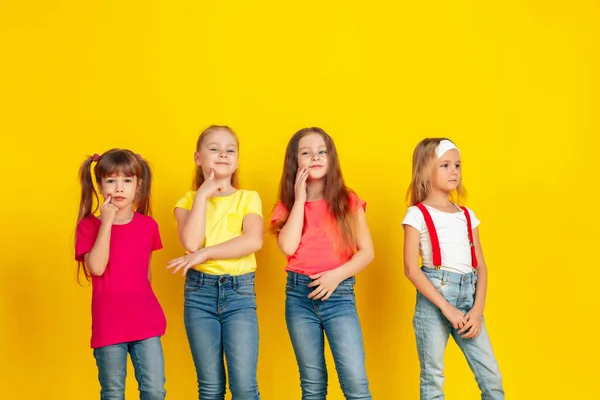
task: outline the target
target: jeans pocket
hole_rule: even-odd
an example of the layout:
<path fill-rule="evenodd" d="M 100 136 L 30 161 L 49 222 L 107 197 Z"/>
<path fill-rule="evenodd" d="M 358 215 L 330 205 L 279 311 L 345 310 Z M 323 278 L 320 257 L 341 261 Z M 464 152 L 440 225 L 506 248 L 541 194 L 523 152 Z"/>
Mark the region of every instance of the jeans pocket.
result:
<path fill-rule="evenodd" d="M 198 281 L 194 280 L 186 280 L 185 284 L 184 285 L 184 296 L 187 295 L 197 292 L 200 287 L 200 285 Z"/>
<path fill-rule="evenodd" d="M 291 279 L 289 277 L 286 281 L 285 290 L 286 293 L 291 291 L 297 286 L 293 283 L 295 282 Z"/>
<path fill-rule="evenodd" d="M 254 284 L 252 281 L 251 283 L 247 283 L 240 285 L 236 285 L 233 289 L 234 292 L 239 295 L 244 296 L 249 296 L 254 297 L 256 296 L 254 288 Z"/>
<path fill-rule="evenodd" d="M 346 296 L 350 295 L 350 296 L 354 295 L 354 290 L 353 286 L 343 285 L 339 285 L 332 294 L 332 296 L 338 295 L 342 296 Z"/>
<path fill-rule="evenodd" d="M 428 278 L 437 291 L 441 293 L 445 285 L 445 282 L 441 281 L 443 280 L 437 277 L 429 277 L 428 275 Z"/>

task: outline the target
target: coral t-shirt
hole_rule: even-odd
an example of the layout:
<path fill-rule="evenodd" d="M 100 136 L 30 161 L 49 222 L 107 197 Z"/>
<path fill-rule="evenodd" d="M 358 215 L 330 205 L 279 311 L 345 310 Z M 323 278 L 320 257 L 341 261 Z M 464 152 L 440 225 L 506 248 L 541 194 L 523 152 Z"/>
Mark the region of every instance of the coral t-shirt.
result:
<path fill-rule="evenodd" d="M 301 240 L 295 253 L 287 258 L 286 270 L 305 275 L 311 275 L 337 268 L 351 259 L 354 253 L 352 249 L 345 250 L 340 246 L 341 236 L 335 225 L 335 221 L 325 200 L 307 201 L 304 206 L 304 222 Z M 273 211 L 270 222 L 273 224 L 285 218 L 290 213 L 282 203 L 278 202 Z M 366 212 L 366 202 L 358 197 L 355 193 L 351 192 L 349 196 L 350 209 L 355 213 L 361 206 Z"/>

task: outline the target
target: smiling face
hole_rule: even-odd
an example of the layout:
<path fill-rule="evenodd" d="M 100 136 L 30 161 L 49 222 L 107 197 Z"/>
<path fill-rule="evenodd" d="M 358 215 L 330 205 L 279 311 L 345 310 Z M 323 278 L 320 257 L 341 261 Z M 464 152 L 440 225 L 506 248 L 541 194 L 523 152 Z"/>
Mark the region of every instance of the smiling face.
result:
<path fill-rule="evenodd" d="M 194 155 L 195 162 L 202 170 L 205 177 L 209 176 L 211 169 L 214 170 L 215 178 L 230 178 L 238 168 L 238 143 L 236 137 L 231 133 L 224 129 L 218 129 L 206 135 L 203 139 Z"/>
<path fill-rule="evenodd" d="M 312 133 L 305 136 L 300 139 L 298 147 L 298 166 L 300 169 L 304 167 L 308 168 L 309 173 L 308 180 L 316 180 L 324 178 L 328 171 L 329 163 L 327 147 L 322 136 L 316 133 Z"/>

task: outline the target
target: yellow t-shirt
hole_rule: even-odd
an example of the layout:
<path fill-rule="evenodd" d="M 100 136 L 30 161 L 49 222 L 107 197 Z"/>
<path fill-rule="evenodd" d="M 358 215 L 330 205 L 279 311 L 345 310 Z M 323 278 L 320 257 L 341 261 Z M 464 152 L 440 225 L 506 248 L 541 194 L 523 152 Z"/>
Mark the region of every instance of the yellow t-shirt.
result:
<path fill-rule="evenodd" d="M 256 191 L 239 190 L 232 195 L 220 197 L 210 197 L 207 202 L 206 220 L 205 241 L 202 247 L 207 247 L 225 242 L 241 235 L 243 218 L 247 214 L 259 214 L 262 218 L 262 203 L 259 195 Z M 240 258 L 223 260 L 210 260 L 194 267 L 198 271 L 214 275 L 240 275 L 252 272 L 256 269 L 256 261 L 254 253 Z M 179 207 L 189 211 L 192 207 L 196 191 L 190 191 L 176 203 L 175 208 Z"/>

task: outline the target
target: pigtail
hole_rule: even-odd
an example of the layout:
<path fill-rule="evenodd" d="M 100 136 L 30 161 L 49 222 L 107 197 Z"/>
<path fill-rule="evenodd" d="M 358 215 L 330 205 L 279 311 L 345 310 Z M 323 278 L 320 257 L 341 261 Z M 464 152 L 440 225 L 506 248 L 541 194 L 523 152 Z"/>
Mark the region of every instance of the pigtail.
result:
<path fill-rule="evenodd" d="M 81 186 L 81 194 L 78 217 L 77 220 L 78 223 L 84 218 L 96 212 L 99 199 L 95 188 L 92 179 L 91 165 L 94 160 L 94 157 L 88 157 L 81 165 L 79 172 L 79 179 Z M 95 199 L 96 208 L 93 210 L 94 200 Z"/>
<path fill-rule="evenodd" d="M 139 190 L 137 198 L 137 209 L 136 211 L 142 214 L 150 216 L 152 215 L 151 204 L 151 195 L 152 177 L 152 173 L 149 164 L 145 159 L 139 158 L 138 162 L 141 168 L 141 176 L 138 177 L 141 179 L 141 183 L 139 186 Z"/>
<path fill-rule="evenodd" d="M 89 157 L 81 164 L 79 172 L 79 179 L 81 186 L 81 194 L 77 224 L 86 217 L 93 214 L 97 209 L 97 205 L 99 200 L 98 195 L 94 186 L 92 179 L 91 165 L 94 160 L 94 157 Z M 79 261 L 77 264 L 77 281 L 81 286 L 81 274 L 89 284 L 91 280 L 91 275 L 84 261 Z M 93 210 L 94 200 L 95 199 L 96 208 Z"/>

